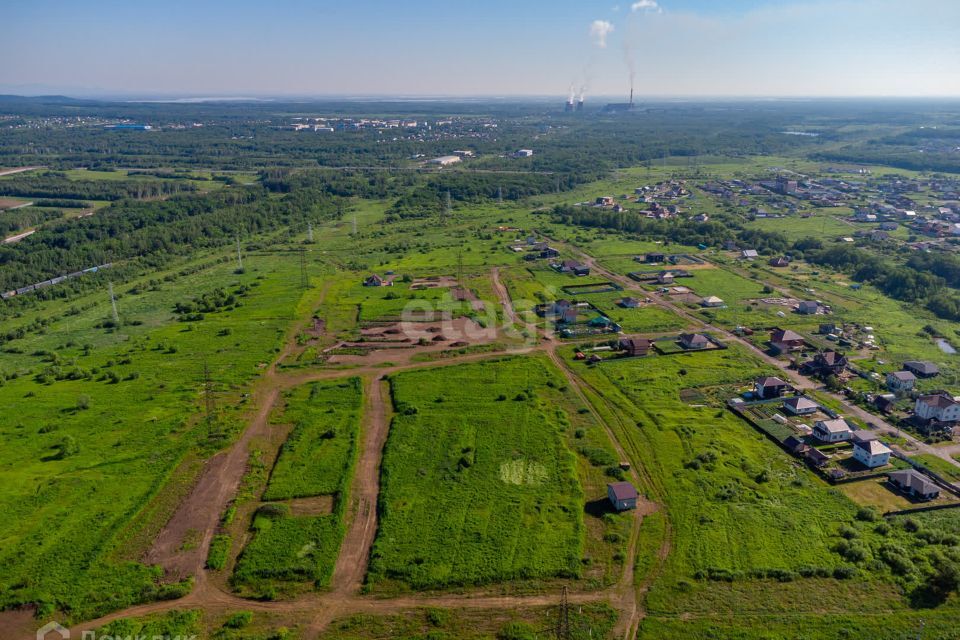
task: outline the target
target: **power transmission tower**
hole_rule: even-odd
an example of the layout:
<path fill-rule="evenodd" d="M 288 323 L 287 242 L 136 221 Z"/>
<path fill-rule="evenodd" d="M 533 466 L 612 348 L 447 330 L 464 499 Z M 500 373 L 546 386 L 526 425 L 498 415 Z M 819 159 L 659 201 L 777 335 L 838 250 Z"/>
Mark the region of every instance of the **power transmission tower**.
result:
<path fill-rule="evenodd" d="M 497 198 L 498 204 L 503 204 L 503 193 L 502 186 L 498 186 L 498 193 Z"/>
<path fill-rule="evenodd" d="M 116 301 L 113 289 L 112 282 L 108 282 L 108 287 L 109 293 L 112 309 L 112 318 L 115 325 L 119 327 L 120 322 L 117 308 Z"/>
<path fill-rule="evenodd" d="M 212 379 L 208 363 L 204 359 L 204 371 L 203 369 L 204 381 L 203 383 L 206 418 L 208 425 L 212 425 L 215 419 L 216 410 L 215 401 L 213 394 L 213 386 Z"/>
<path fill-rule="evenodd" d="M 309 243 L 313 243 L 313 234 L 312 223 L 308 222 L 308 241 Z"/>
<path fill-rule="evenodd" d="M 238 262 L 238 271 L 243 271 L 243 266 L 241 248 L 239 233 L 236 237 L 237 258 Z"/>
<path fill-rule="evenodd" d="M 300 260 L 301 282 L 301 288 L 305 289 L 309 288 L 309 281 L 305 256 L 305 249 L 301 247 L 300 250 Z"/>
<path fill-rule="evenodd" d="M 452 209 L 451 202 L 451 194 L 449 190 L 445 192 L 445 199 L 443 211 L 442 216 L 442 221 L 445 222 L 450 218 Z"/>
<path fill-rule="evenodd" d="M 457 277 L 458 285 L 461 289 L 465 290 L 464 277 L 463 258 L 462 251 L 458 251 L 458 266 Z"/>
<path fill-rule="evenodd" d="M 355 235 L 357 234 L 357 217 L 355 213 L 354 213 L 352 221 L 352 234 Z"/>
<path fill-rule="evenodd" d="M 559 624 L 556 637 L 560 640 L 570 640 L 571 636 L 570 615 L 570 605 L 568 599 L 567 587 L 565 585 L 562 592 L 561 605 L 559 620 Z"/>

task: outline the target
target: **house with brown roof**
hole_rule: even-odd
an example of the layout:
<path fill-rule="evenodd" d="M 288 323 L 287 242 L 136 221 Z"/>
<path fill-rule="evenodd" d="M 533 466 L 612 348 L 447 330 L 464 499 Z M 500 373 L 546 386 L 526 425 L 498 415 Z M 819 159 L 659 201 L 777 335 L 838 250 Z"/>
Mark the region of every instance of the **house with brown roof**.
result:
<path fill-rule="evenodd" d="M 644 356 L 648 354 L 652 344 L 650 340 L 642 338 L 621 338 L 619 342 L 619 348 L 629 356 Z"/>
<path fill-rule="evenodd" d="M 914 414 L 923 421 L 943 423 L 955 423 L 960 421 L 960 404 L 947 391 L 938 391 L 934 393 L 918 397 L 915 404 Z"/>
<path fill-rule="evenodd" d="M 815 355 L 813 359 L 802 364 L 800 368 L 802 373 L 809 375 L 816 375 L 825 378 L 831 375 L 839 375 L 844 372 L 848 364 L 848 359 L 841 353 L 834 351 L 825 351 Z"/>
<path fill-rule="evenodd" d="M 925 501 L 933 500 L 940 496 L 940 488 L 921 473 L 915 469 L 907 469 L 909 470 L 896 471 L 888 474 L 888 480 L 895 488 L 918 500 Z"/>
<path fill-rule="evenodd" d="M 783 395 L 791 387 L 787 382 L 777 377 L 765 376 L 757 379 L 754 384 L 754 394 L 761 399 L 768 399 L 777 398 Z"/>
<path fill-rule="evenodd" d="M 368 287 L 373 287 L 388 286 L 389 283 L 382 278 L 376 274 L 372 274 L 366 278 L 363 282 L 363 286 Z"/>
<path fill-rule="evenodd" d="M 774 352 L 780 354 L 803 349 L 806 345 L 805 339 L 799 334 L 791 330 L 778 329 L 771 332 L 770 340 L 770 344 Z"/>
<path fill-rule="evenodd" d="M 780 268 L 787 267 L 790 263 L 788 259 L 782 256 L 771 259 L 768 264 L 772 267 Z"/>
<path fill-rule="evenodd" d="M 622 511 L 637 508 L 638 492 L 630 482 L 621 482 L 611 483 L 607 485 L 608 499 L 616 511 Z"/>

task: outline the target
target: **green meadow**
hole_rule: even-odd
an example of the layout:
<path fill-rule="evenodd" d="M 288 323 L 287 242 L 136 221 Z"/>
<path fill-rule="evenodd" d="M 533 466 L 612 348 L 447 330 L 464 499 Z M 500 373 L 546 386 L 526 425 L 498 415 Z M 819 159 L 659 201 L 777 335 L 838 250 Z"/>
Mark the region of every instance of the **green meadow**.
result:
<path fill-rule="evenodd" d="M 509 580 L 580 576 L 583 547 L 583 495 L 573 454 L 564 444 L 563 433 L 570 421 L 561 409 L 548 405 L 539 390 L 546 385 L 560 386 L 559 374 L 541 358 L 520 357 L 399 374 L 389 378 L 396 412 L 384 454 L 380 503 L 381 519 L 367 580 L 375 589 L 396 581 L 417 589 L 444 588 Z"/>
<path fill-rule="evenodd" d="M 152 276 L 114 283 L 121 326 L 112 326 L 105 274 L 98 277 L 103 287 L 75 298 L 68 307 L 54 302 L 39 302 L 8 321 L 10 325 L 36 327 L 22 338 L 5 343 L 2 366 L 4 382 L 0 389 L 0 434 L 5 444 L 0 453 L 0 507 L 12 518 L 0 537 L 0 607 L 35 601 L 42 610 L 59 609 L 69 618 L 85 618 L 190 587 L 160 585 L 158 571 L 136 563 L 200 468 L 198 462 L 231 441 L 240 428 L 245 404 L 239 392 L 258 375 L 260 365 L 273 358 L 300 299 L 297 265 L 291 260 L 267 254 L 247 257 L 245 273 L 234 273 L 235 265 L 212 254 Z M 232 304 L 186 322 L 173 307 L 220 288 L 234 295 Z M 215 404 L 211 420 L 200 419 L 203 389 L 208 383 Z"/>

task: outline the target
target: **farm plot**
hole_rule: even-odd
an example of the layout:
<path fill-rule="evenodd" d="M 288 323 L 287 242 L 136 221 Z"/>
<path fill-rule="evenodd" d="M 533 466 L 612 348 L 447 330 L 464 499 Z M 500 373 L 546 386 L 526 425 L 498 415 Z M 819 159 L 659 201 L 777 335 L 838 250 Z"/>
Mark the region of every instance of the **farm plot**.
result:
<path fill-rule="evenodd" d="M 692 288 L 699 297 L 714 296 L 720 297 L 728 304 L 736 303 L 751 298 L 761 297 L 763 293 L 763 284 L 743 277 L 719 268 L 713 269 L 706 268 L 691 271 L 694 277 L 682 279 L 682 285 Z"/>
<path fill-rule="evenodd" d="M 527 357 L 401 374 L 390 379 L 397 412 L 384 453 L 380 507 L 382 515 L 367 581 L 375 586 L 394 581 L 419 589 L 472 585 L 508 580 L 579 576 L 583 544 L 583 494 L 575 472 L 575 458 L 562 441 L 562 427 L 569 423 L 562 409 L 548 409 L 537 390 L 555 382 L 556 374 L 544 359 Z"/>
<path fill-rule="evenodd" d="M 231 582 L 244 593 L 263 596 L 296 586 L 284 583 L 313 582 L 318 588 L 328 584 L 344 533 L 343 514 L 354 457 L 362 403 L 362 390 L 359 377 L 344 381 L 316 382 L 296 389 L 288 394 L 286 408 L 274 421 L 293 422 L 296 426 L 281 450 L 263 498 L 269 501 L 289 500 L 331 495 L 335 497 L 331 514 L 295 516 L 304 501 L 264 503 L 255 513 L 251 527 L 254 536 L 239 557 Z"/>
<path fill-rule="evenodd" d="M 636 308 L 624 308 L 617 303 L 627 294 L 605 293 L 590 296 L 589 301 L 610 319 L 619 325 L 625 333 L 656 333 L 677 330 L 687 327 L 688 322 L 679 316 L 668 310 L 653 304 L 644 304 Z"/>
<path fill-rule="evenodd" d="M 296 389 L 288 394 L 286 409 L 275 419 L 295 424 L 295 428 L 282 448 L 264 496 L 264 500 L 283 500 L 321 495 L 335 494 L 341 491 L 354 454 L 362 402 L 360 378 L 352 378 L 344 382 L 313 383 Z"/>

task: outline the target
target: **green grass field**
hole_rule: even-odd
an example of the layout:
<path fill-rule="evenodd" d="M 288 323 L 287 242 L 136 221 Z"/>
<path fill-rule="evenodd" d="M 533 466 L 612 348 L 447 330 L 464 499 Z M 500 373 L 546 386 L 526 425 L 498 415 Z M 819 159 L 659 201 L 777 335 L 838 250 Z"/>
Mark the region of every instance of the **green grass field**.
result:
<path fill-rule="evenodd" d="M 281 415 L 273 419 L 293 423 L 295 428 L 282 448 L 271 474 L 269 483 L 262 499 L 270 501 L 333 494 L 341 491 L 356 452 L 356 443 L 362 404 L 362 392 L 359 378 L 351 378 L 342 382 L 315 383 L 295 389 L 287 395 L 286 406 Z"/>
<path fill-rule="evenodd" d="M 157 584 L 158 572 L 135 563 L 176 503 L 176 494 L 187 489 L 199 467 L 190 461 L 207 456 L 231 440 L 246 407 L 242 399 L 218 404 L 213 425 L 197 420 L 206 361 L 215 398 L 231 397 L 258 374 L 258 364 L 271 359 L 300 300 L 295 262 L 268 256 L 248 258 L 246 274 L 234 275 L 232 264 L 208 256 L 176 269 L 116 286 L 122 327 L 115 330 L 102 326 L 111 314 L 105 289 L 73 299 L 70 309 L 44 301 L 9 323 L 14 326 L 28 325 L 42 318 L 43 328 L 6 344 L 2 367 L 6 381 L 0 389 L 0 435 L 5 443 L 0 453 L 0 507 L 12 518 L 0 538 L 0 607 L 29 602 L 61 609 L 70 617 L 81 618 L 157 597 L 166 589 Z M 234 308 L 211 313 L 199 322 L 179 322 L 174 313 L 174 304 L 218 287 L 233 290 L 242 285 L 251 286 Z"/>
<path fill-rule="evenodd" d="M 386 581 L 399 581 L 416 588 L 438 588 L 516 579 L 579 576 L 583 542 L 583 494 L 575 472 L 574 456 L 562 442 L 562 410 L 547 408 L 537 390 L 550 382 L 557 385 L 557 373 L 541 359 L 527 357 L 401 374 L 390 379 L 396 414 L 384 455 L 380 504 L 382 516 L 367 581 L 375 587 Z"/>

